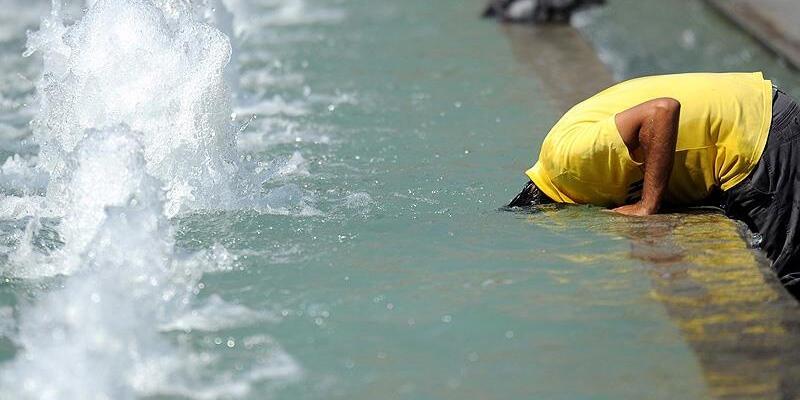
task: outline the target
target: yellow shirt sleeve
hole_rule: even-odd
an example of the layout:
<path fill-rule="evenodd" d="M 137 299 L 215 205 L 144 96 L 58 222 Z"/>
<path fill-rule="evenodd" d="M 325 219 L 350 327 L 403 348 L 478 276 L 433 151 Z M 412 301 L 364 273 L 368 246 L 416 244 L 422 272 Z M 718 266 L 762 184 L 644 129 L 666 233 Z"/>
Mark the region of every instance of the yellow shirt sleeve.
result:
<path fill-rule="evenodd" d="M 588 203 L 604 206 L 622 204 L 629 197 L 631 185 L 642 178 L 640 163 L 633 160 L 618 131 L 614 114 L 600 121 L 576 126 L 560 140 L 547 143 L 543 146 L 538 163 L 527 172 L 528 176 L 543 192 L 556 201 L 570 203 Z"/>

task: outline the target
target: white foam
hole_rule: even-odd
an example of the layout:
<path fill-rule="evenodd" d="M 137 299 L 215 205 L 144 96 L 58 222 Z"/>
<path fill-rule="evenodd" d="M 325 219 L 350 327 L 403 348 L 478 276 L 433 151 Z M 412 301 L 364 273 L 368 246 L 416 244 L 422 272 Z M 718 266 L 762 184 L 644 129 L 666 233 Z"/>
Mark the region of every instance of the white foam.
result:
<path fill-rule="evenodd" d="M 61 196 L 57 197 L 51 192 L 49 197 L 50 205 L 64 211 L 64 215 L 58 231 L 66 245 L 58 252 L 63 256 L 64 273 L 68 274 L 78 267 L 87 246 L 107 217 L 106 208 L 114 207 L 134 206 L 142 200 L 137 197 L 145 190 L 153 190 L 162 184 L 146 174 L 146 164 L 144 158 L 144 147 L 136 133 L 123 126 L 119 126 L 105 131 L 87 130 L 86 136 L 66 160 L 67 173 L 61 187 L 54 191 Z"/>
<path fill-rule="evenodd" d="M 236 327 L 246 326 L 261 322 L 276 322 L 280 319 L 274 314 L 262 311 L 255 311 L 241 305 L 231 304 L 224 301 L 217 295 L 212 295 L 199 307 L 194 309 L 161 327 L 161 331 L 189 331 L 198 330 L 211 332 Z"/>
<path fill-rule="evenodd" d="M 27 217 L 35 216 L 40 214 L 45 200 L 43 197 L 31 196 L 19 197 L 21 196 L 4 196 L 0 198 L 0 219 L 7 220 L 18 220 Z"/>
<path fill-rule="evenodd" d="M 187 313 L 199 274 L 174 253 L 169 224 L 159 211 L 158 201 L 141 196 L 139 205 L 109 209 L 107 218 L 86 251 L 87 269 L 67 281 L 63 289 L 49 293 L 30 309 L 23 310 L 17 340 L 23 351 L 2 373 L 3 390 L 22 399 L 42 399 L 93 398 L 124 399 L 142 396 L 179 394 L 192 398 L 238 397 L 248 393 L 252 384 L 265 380 L 291 377 L 300 373 L 297 364 L 276 345 L 269 346 L 258 359 L 236 375 L 213 379 L 199 378 L 200 371 L 215 369 L 214 355 L 190 353 L 172 344 L 159 334 L 158 327 L 174 321 L 174 316 Z M 243 318 L 253 318 L 254 313 L 213 300 L 201 309 L 204 316 L 184 321 L 177 326 L 213 329 L 241 323 Z M 224 310 L 227 316 L 221 319 L 214 312 Z M 146 192 L 155 195 L 158 187 L 150 187 Z"/>
<path fill-rule="evenodd" d="M 259 320 L 271 320 L 272 315 L 229 304 L 214 296 L 194 311 L 190 308 L 204 269 L 197 266 L 201 260 L 215 260 L 216 268 L 230 265 L 231 255 L 221 247 L 215 247 L 207 254 L 180 256 L 176 254 L 172 228 L 162 209 L 165 201 L 161 182 L 146 174 L 142 147 L 135 132 L 123 127 L 100 131 L 88 130 L 86 138 L 77 147 L 71 160 L 75 170 L 70 175 L 64 203 L 69 211 L 59 227 L 67 244 L 51 258 L 51 264 L 73 274 L 61 290 L 50 292 L 29 308 L 22 310 L 17 339 L 22 351 L 5 369 L 0 379 L 4 390 L 23 399 L 104 398 L 123 399 L 146 395 L 179 394 L 194 398 L 236 397 L 246 394 L 255 382 L 300 374 L 298 365 L 278 347 L 273 347 L 257 362 L 237 376 L 214 380 L 197 380 L 192 353 L 170 343 L 159 334 L 161 328 L 187 330 L 217 330 Z M 102 195 L 94 197 L 84 191 L 95 180 L 106 182 Z M 214 357 L 206 357 L 205 367 L 213 368 Z"/>
<path fill-rule="evenodd" d="M 290 183 L 272 189 L 266 194 L 265 198 L 266 206 L 262 211 L 269 214 L 280 215 L 313 216 L 324 215 L 321 211 L 314 206 L 316 200 L 314 196 L 301 188 L 296 184 Z"/>
<path fill-rule="evenodd" d="M 61 2 L 55 0 L 52 14 L 44 19 L 40 30 L 29 37 L 29 51 L 41 51 L 45 69 L 37 88 L 41 106 L 33 125 L 35 139 L 41 148 L 37 158 L 13 158 L 2 167 L 4 183 L 27 196 L 8 196 L 0 200 L 0 214 L 9 218 L 28 218 L 4 273 L 21 278 L 67 275 L 62 288 L 42 293 L 33 304 L 20 306 L 15 340 L 20 348 L 15 358 L 2 367 L 0 393 L 13 393 L 15 399 L 128 399 L 152 396 L 177 396 L 204 399 L 246 396 L 256 382 L 298 377 L 302 372 L 296 362 L 275 343 L 265 344 L 241 356 L 237 372 L 209 376 L 219 361 L 213 353 L 197 352 L 165 338 L 160 329 L 218 330 L 256 320 L 269 321 L 272 315 L 225 303 L 213 295 L 205 304 L 193 307 L 203 272 L 231 269 L 237 259 L 220 245 L 199 253 L 184 254 L 176 249 L 170 217 L 187 210 L 255 205 L 268 211 L 279 209 L 295 215 L 310 212 L 312 200 L 300 187 L 285 185 L 272 189 L 263 199 L 259 194 L 260 182 L 252 177 L 258 167 L 241 163 L 230 123 L 230 94 L 222 76 L 231 51 L 227 37 L 207 21 L 219 23 L 202 10 L 213 1 L 192 5 L 181 0 L 96 0 L 77 23 L 67 27 L 61 14 Z M 43 248 L 33 243 L 51 217 L 59 221 L 54 228 L 63 246 Z M 288 159 L 284 173 L 291 174 L 302 169 L 302 156 Z M 39 177 L 30 184 L 21 183 L 23 177 Z"/>
<path fill-rule="evenodd" d="M 76 171 L 71 178 L 79 190 L 68 193 L 66 204 L 80 208 L 81 203 L 71 203 L 77 199 L 89 202 L 84 213 L 74 209 L 62 223 L 67 244 L 53 263 L 70 272 L 81 264 L 80 272 L 66 282 L 63 289 L 48 293 L 39 301 L 21 313 L 18 339 L 22 353 L 5 369 L 2 380 L 4 389 L 18 394 L 20 398 L 130 398 L 133 393 L 147 390 L 134 378 L 143 370 L 149 370 L 149 382 L 166 382 L 174 350 L 151 328 L 174 309 L 184 308 L 182 299 L 187 298 L 186 286 L 191 284 L 192 273 L 185 275 L 172 271 L 179 265 L 174 258 L 171 229 L 161 210 L 162 198 L 159 181 L 145 175 L 141 147 L 130 130 L 120 128 L 107 131 L 91 131 L 75 153 Z M 121 159 L 110 166 L 112 178 L 119 178 L 114 174 L 130 170 L 132 176 L 107 188 L 111 192 L 95 200 L 81 191 L 81 181 L 91 176 L 97 177 L 99 162 L 109 160 L 91 157 L 99 150 L 110 151 L 109 156 Z"/>
<path fill-rule="evenodd" d="M 190 186 L 195 196 L 168 196 L 171 202 L 167 209 L 177 212 L 186 210 L 237 206 L 243 190 L 253 189 L 240 175 L 239 159 L 230 122 L 230 95 L 224 80 L 224 69 L 232 54 L 229 39 L 217 29 L 195 18 L 187 18 L 192 12 L 183 2 L 160 0 L 157 5 L 147 0 L 101 0 L 96 2 L 76 24 L 66 28 L 57 13 L 45 20 L 40 31 L 30 36 L 29 51 L 42 51 L 45 62 L 45 73 L 38 87 L 41 109 L 34 123 L 34 136 L 41 147 L 39 167 L 51 175 L 54 182 L 63 181 L 67 155 L 80 141 L 86 129 L 101 129 L 123 124 L 141 134 L 148 173 L 162 180 L 169 187 Z"/>
<path fill-rule="evenodd" d="M 21 196 L 39 195 L 44 193 L 48 184 L 48 176 L 40 171 L 36 168 L 36 158 L 26 158 L 17 154 L 5 160 L 0 169 L 0 185 L 5 193 Z"/>
<path fill-rule="evenodd" d="M 302 177 L 311 176 L 307 166 L 307 162 L 300 152 L 295 151 L 291 157 L 279 158 L 274 159 L 264 168 L 262 173 L 267 180 L 274 181 L 284 178 L 289 177 L 304 176 Z"/>

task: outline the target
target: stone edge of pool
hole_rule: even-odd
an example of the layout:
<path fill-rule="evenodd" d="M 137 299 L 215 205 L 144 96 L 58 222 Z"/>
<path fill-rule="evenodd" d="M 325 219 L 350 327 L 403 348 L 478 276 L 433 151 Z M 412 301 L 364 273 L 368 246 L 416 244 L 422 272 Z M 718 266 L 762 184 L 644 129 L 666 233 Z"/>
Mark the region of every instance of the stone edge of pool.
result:
<path fill-rule="evenodd" d="M 793 4 L 796 0 L 703 0 L 756 39 L 763 45 L 787 61 L 787 63 L 795 69 L 800 71 L 800 23 L 800 8 Z"/>

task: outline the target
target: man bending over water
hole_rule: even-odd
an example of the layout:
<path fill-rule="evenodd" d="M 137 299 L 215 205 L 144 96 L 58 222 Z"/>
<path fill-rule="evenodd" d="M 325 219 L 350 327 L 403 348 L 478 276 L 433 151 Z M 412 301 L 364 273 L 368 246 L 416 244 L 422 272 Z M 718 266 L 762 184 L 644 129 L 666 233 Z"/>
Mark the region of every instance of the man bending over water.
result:
<path fill-rule="evenodd" d="M 521 207 L 550 203 L 590 204 L 610 208 L 617 213 L 634 216 L 653 215 L 664 207 L 680 207 L 717 204 L 730 217 L 744 221 L 752 231 L 763 235 L 762 245 L 781 281 L 797 298 L 800 293 L 800 264 L 798 230 L 800 226 L 800 108 L 795 100 L 763 78 L 762 73 L 696 73 L 639 78 L 618 84 L 580 103 L 567 112 L 551 130 L 543 142 L 538 161 L 526 173 L 530 181 L 508 206 Z"/>

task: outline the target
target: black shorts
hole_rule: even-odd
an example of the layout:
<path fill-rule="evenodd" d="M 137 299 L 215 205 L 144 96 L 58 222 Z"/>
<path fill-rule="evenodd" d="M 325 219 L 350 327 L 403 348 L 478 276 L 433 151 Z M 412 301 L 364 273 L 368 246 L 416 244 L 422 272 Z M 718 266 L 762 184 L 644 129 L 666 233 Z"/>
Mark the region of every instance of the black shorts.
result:
<path fill-rule="evenodd" d="M 765 149 L 756 167 L 745 180 L 729 190 L 722 193 L 722 208 L 729 217 L 745 222 L 753 232 L 760 234 L 762 238 L 761 247 L 772 262 L 773 267 L 782 283 L 797 297 L 800 292 L 800 107 L 792 97 L 776 89 L 773 98 L 773 110 L 772 123 Z"/>

